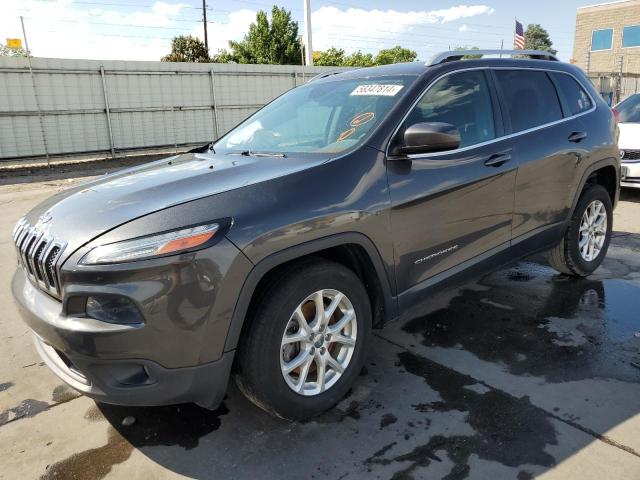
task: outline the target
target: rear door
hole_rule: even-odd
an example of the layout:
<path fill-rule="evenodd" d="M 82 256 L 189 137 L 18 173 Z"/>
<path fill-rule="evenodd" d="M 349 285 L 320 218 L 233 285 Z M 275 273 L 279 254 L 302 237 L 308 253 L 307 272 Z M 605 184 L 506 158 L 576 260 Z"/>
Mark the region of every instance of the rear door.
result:
<path fill-rule="evenodd" d="M 403 292 L 437 275 L 500 246 L 508 245 L 511 232 L 516 165 L 511 159 L 511 145 L 509 139 L 500 139 L 503 133 L 501 115 L 496 111 L 497 99 L 490 78 L 484 70 L 474 69 L 448 74 L 433 83 L 410 112 L 399 129 L 399 135 L 410 125 L 422 122 L 444 122 L 456 126 L 462 135 L 460 149 L 446 152 L 410 155 L 406 160 L 388 160 L 387 166 L 392 206 L 392 224 L 396 257 L 398 291 Z"/>
<path fill-rule="evenodd" d="M 505 114 L 506 127 L 513 136 L 513 156 L 518 167 L 513 222 L 513 239 L 524 238 L 536 233 L 540 233 L 566 219 L 571 207 L 576 184 L 580 180 L 577 169 L 587 152 L 584 148 L 587 133 L 579 115 L 593 107 L 587 94 L 572 97 L 571 106 L 559 88 L 567 82 L 575 82 L 574 78 L 566 74 L 527 69 L 495 69 L 494 74 Z M 569 110 L 574 105 L 576 114 Z"/>

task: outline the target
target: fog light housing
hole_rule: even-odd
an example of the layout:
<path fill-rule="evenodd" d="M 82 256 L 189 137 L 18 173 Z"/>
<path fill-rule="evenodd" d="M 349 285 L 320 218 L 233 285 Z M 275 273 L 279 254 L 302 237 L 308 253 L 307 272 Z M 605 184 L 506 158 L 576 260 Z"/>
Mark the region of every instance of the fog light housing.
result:
<path fill-rule="evenodd" d="M 88 317 L 104 322 L 116 324 L 138 324 L 143 323 L 142 317 L 137 307 L 130 299 L 120 296 L 88 296 L 86 301 L 85 312 Z"/>

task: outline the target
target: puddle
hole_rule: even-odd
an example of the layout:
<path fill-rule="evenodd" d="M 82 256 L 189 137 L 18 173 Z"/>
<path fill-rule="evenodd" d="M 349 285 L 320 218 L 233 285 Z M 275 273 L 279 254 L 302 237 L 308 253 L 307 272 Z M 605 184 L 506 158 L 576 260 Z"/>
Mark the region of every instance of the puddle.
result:
<path fill-rule="evenodd" d="M 409 352 L 403 352 L 398 355 L 402 367 L 409 373 L 423 378 L 426 383 L 440 395 L 441 401 L 413 405 L 414 410 L 421 413 L 446 412 L 466 412 L 466 420 L 473 430 L 472 435 L 435 435 L 425 444 L 414 447 L 411 451 L 398 454 L 396 442 L 386 445 L 365 462 L 369 469 L 376 465 L 401 464 L 403 468 L 395 473 L 392 478 L 397 479 L 413 478 L 413 473 L 419 468 L 429 466 L 433 461 L 442 462 L 445 454 L 454 465 L 445 478 L 458 479 L 467 478 L 470 473 L 469 458 L 473 455 L 514 468 L 526 465 L 549 467 L 555 464 L 555 459 L 545 451 L 547 445 L 557 445 L 557 434 L 547 415 L 540 409 L 533 406 L 527 397 L 515 398 L 502 392 L 490 389 L 475 391 L 472 387 L 477 384 L 476 380 Z M 526 478 L 527 472 L 523 470 L 521 474 Z"/>
<path fill-rule="evenodd" d="M 44 411 L 49 407 L 48 403 L 32 399 L 25 399 L 17 406 L 0 412 L 0 426 L 6 423 L 14 420 L 20 418 L 32 417 Z"/>
<path fill-rule="evenodd" d="M 551 383 L 597 377 L 601 377 L 636 382 L 640 380 L 640 371 L 631 364 L 640 361 L 640 339 L 634 335 L 640 328 L 640 287 L 630 281 L 617 279 L 576 279 L 558 275 L 551 269 L 540 265 L 524 262 L 512 268 L 489 275 L 480 281 L 481 289 L 463 291 L 451 300 L 447 307 L 409 321 L 402 327 L 404 331 L 418 336 L 422 344 L 429 347 L 461 348 L 488 362 L 502 362 L 512 374 L 541 376 Z"/>
<path fill-rule="evenodd" d="M 223 403 L 216 411 L 207 410 L 190 404 L 165 407 L 124 407 L 102 404 L 98 404 L 85 412 L 85 419 L 92 421 L 106 420 L 110 423 L 107 444 L 75 454 L 70 457 L 48 467 L 46 471 L 40 478 L 44 480 L 66 478 L 94 480 L 104 478 L 114 466 L 127 460 L 134 449 L 151 446 L 180 446 L 187 450 L 195 448 L 202 437 L 218 429 L 221 424 L 221 417 L 227 414 L 228 410 Z M 122 426 L 123 419 L 130 416 L 135 417 L 135 423 L 129 426 Z"/>
<path fill-rule="evenodd" d="M 13 382 L 3 382 L 5 383 L 0 383 L 0 392 L 5 391 L 14 386 Z"/>

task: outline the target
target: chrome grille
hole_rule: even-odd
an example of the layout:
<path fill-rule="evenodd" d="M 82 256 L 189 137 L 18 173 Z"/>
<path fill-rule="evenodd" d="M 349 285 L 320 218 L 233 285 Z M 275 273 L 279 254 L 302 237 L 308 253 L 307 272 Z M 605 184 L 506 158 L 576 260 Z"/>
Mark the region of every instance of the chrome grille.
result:
<path fill-rule="evenodd" d="M 31 281 L 44 291 L 60 298 L 61 292 L 57 267 L 57 263 L 66 244 L 54 239 L 37 228 L 29 225 L 23 218 L 15 227 L 13 233 L 13 240 L 16 248 L 19 265 L 24 269 Z"/>
<path fill-rule="evenodd" d="M 621 150 L 623 151 L 622 160 L 625 161 L 640 161 L 640 150 Z"/>

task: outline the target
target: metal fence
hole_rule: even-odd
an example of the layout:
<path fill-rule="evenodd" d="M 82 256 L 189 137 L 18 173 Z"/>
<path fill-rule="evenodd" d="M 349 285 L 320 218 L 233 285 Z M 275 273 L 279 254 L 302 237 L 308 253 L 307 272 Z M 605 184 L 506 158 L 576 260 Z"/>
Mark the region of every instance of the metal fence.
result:
<path fill-rule="evenodd" d="M 633 94 L 640 92 L 640 74 L 625 73 L 621 76 L 614 73 L 599 73 L 589 72 L 589 78 L 605 100 L 612 106 L 623 100 Z"/>
<path fill-rule="evenodd" d="M 75 155 L 99 154 L 114 156 L 137 150 L 172 148 L 206 143 L 220 136 L 269 101 L 286 91 L 305 82 L 328 68 L 293 66 L 177 63 L 124 61 L 104 61 L 32 58 L 30 70 L 28 59 L 0 57 L 0 161 Z"/>

